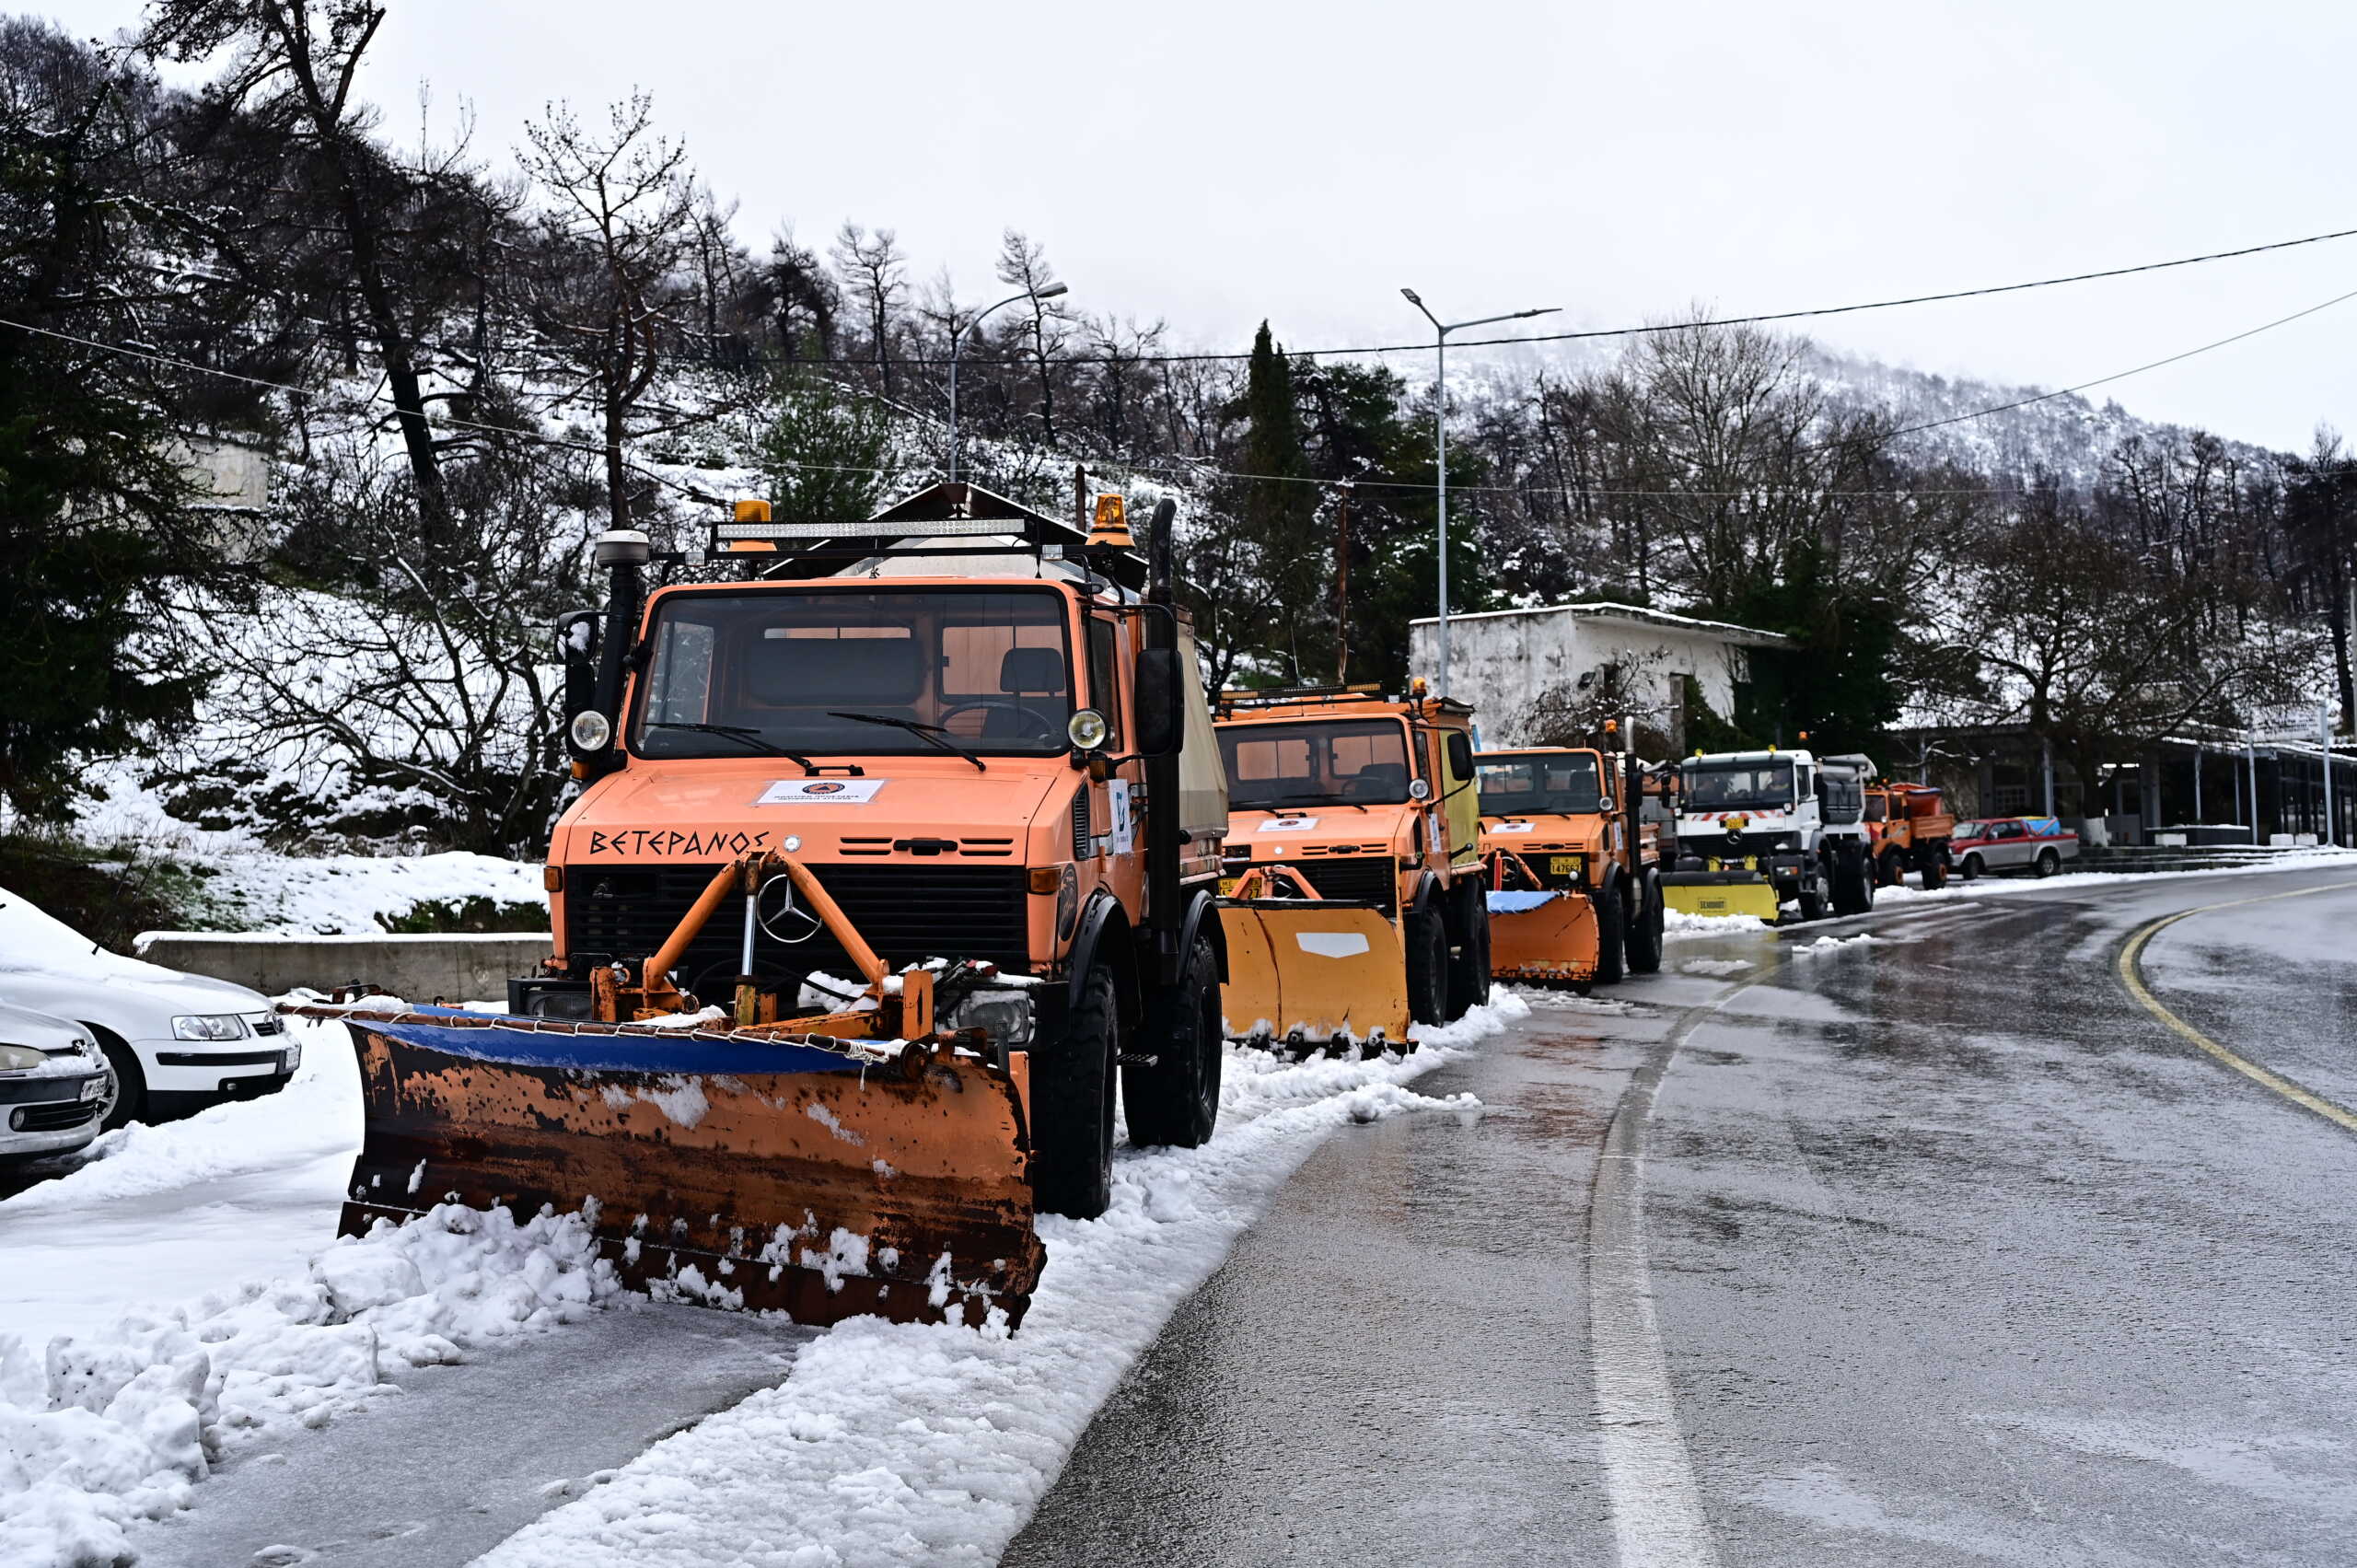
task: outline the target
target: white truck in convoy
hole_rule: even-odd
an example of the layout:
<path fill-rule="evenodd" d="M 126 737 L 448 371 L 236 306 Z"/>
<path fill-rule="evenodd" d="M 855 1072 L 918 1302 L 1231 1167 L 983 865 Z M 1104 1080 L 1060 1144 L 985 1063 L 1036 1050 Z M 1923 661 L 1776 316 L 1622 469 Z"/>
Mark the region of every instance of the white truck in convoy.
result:
<path fill-rule="evenodd" d="M 1678 855 L 1662 878 L 1667 908 L 1704 915 L 1744 914 L 1773 922 L 1784 901 L 1795 902 L 1803 920 L 1864 912 L 1873 906 L 1874 872 L 1864 817 L 1864 786 L 1875 773 L 1871 761 L 1858 754 L 1818 758 L 1808 750 L 1772 749 L 1696 755 L 1678 764 L 1675 824 Z"/>

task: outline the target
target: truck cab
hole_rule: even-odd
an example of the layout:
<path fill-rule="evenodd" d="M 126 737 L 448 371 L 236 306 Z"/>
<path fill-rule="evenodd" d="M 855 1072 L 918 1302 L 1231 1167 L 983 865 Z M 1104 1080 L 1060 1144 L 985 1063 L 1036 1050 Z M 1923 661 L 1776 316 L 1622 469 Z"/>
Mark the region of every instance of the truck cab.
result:
<path fill-rule="evenodd" d="M 1322 899 L 1364 901 L 1382 911 L 1402 944 L 1411 1011 L 1418 1023 L 1443 1023 L 1488 997 L 1488 922 L 1469 706 L 1427 694 L 1420 678 L 1404 700 L 1365 687 L 1223 692 L 1214 717 L 1231 806 L 1224 858 L 1224 889 L 1232 891 L 1253 868 L 1290 867 Z"/>

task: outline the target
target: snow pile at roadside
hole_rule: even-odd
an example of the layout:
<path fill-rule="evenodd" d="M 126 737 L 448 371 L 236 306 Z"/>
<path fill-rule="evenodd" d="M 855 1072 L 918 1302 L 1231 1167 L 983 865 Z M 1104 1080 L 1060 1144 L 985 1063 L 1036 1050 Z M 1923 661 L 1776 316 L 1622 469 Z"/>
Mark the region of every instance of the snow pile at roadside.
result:
<path fill-rule="evenodd" d="M 368 934 L 382 931 L 378 914 L 396 920 L 421 902 L 461 903 L 476 896 L 505 903 L 546 904 L 540 865 L 456 851 L 414 856 L 332 855 L 308 858 L 250 852 L 223 858 L 214 889 L 239 900 L 247 912 L 243 929 L 295 935 Z"/>
<path fill-rule="evenodd" d="M 187 1505 L 192 1487 L 231 1446 L 297 1424 L 313 1429 L 397 1389 L 402 1369 L 462 1360 L 467 1347 L 575 1320 L 620 1289 L 578 1216 L 541 1217 L 519 1225 L 507 1214 L 444 1206 L 413 1225 L 338 1243 L 315 1259 L 308 1278 L 252 1282 L 180 1308 L 128 1314 L 99 1330 L 53 1339 L 41 1353 L 15 1336 L 0 1336 L 0 1560 L 16 1568 L 65 1568 L 129 1560 L 124 1527 Z"/>
<path fill-rule="evenodd" d="M 1671 909 L 1664 909 L 1665 935 L 1670 938 L 1724 935 L 1771 930 L 1771 923 L 1748 915 L 1704 915 Z"/>
<path fill-rule="evenodd" d="M 1049 1261 L 1028 1318 L 1016 1335 L 855 1318 L 803 1349 L 787 1381 L 657 1445 L 585 1496 L 547 1515 L 478 1561 L 486 1568 L 699 1568 L 720 1562 L 792 1568 L 992 1562 L 1028 1517 L 1104 1400 L 1174 1310 L 1218 1264 L 1283 1182 L 1329 1132 L 1370 1110 L 1473 1108 L 1406 1093 L 1404 1086 L 1528 1010 L 1515 993 L 1503 991 L 1456 1026 L 1417 1032 L 1423 1049 L 1406 1059 L 1289 1062 L 1263 1052 L 1232 1050 L 1225 1059 L 1219 1132 L 1203 1149 L 1120 1152 L 1111 1210 L 1098 1221 L 1039 1220 Z"/>
<path fill-rule="evenodd" d="M 1876 937 L 1869 933 L 1842 937 L 1824 936 L 1813 943 L 1794 944 L 1788 955 L 1796 960 L 1821 957 L 1837 950 L 1863 946 L 1892 945 L 1887 939 Z"/>

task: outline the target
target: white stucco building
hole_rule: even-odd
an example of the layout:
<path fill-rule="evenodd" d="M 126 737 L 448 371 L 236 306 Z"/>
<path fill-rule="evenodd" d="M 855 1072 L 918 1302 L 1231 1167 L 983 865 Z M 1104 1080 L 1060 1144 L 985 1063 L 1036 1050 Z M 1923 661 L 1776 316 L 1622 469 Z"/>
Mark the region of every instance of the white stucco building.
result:
<path fill-rule="evenodd" d="M 1450 696 L 1473 704 L 1482 744 L 1492 747 L 1534 744 L 1527 724 L 1534 705 L 1551 691 L 1557 700 L 1616 680 L 1643 723 L 1683 747 L 1685 733 L 1685 678 L 1692 677 L 1705 703 L 1723 719 L 1734 713 L 1737 684 L 1749 681 L 1752 651 L 1790 646 L 1792 640 L 1779 633 L 1620 604 L 1600 602 L 1449 616 Z M 1438 671 L 1437 621 L 1428 618 L 1411 622 L 1411 668 L 1427 676 Z"/>

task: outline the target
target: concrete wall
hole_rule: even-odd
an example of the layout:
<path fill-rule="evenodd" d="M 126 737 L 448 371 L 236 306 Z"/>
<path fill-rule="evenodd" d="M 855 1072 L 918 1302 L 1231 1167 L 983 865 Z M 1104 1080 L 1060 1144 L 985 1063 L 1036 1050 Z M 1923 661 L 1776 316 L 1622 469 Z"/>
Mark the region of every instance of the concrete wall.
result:
<path fill-rule="evenodd" d="M 1656 624 L 1562 610 L 1454 616 L 1450 620 L 1450 696 L 1472 703 L 1484 747 L 1527 745 L 1536 739 L 1524 726 L 1530 705 L 1540 694 L 1608 664 L 1648 667 L 1641 702 L 1678 713 L 1684 676 L 1695 679 L 1709 707 L 1724 720 L 1733 713 L 1736 682 L 1749 679 L 1749 650 L 1708 628 Z M 1438 666 L 1436 623 L 1421 621 L 1411 625 L 1411 669 L 1429 676 Z M 1671 728 L 1666 713 L 1648 722 L 1652 727 Z"/>
<path fill-rule="evenodd" d="M 261 934 L 153 932 L 141 935 L 135 945 L 136 956 L 169 968 L 229 981 L 274 996 L 301 986 L 323 992 L 356 983 L 413 1002 L 505 1001 L 507 979 L 532 973 L 553 947 L 547 934 L 286 935 Z"/>

